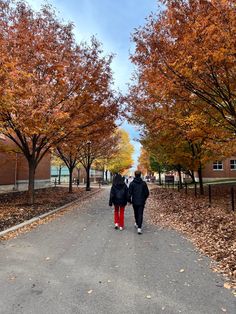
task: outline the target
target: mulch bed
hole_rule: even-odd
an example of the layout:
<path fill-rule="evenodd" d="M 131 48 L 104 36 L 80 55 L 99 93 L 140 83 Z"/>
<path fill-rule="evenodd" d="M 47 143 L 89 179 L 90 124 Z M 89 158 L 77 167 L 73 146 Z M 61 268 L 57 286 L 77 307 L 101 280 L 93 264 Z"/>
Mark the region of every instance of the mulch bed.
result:
<path fill-rule="evenodd" d="M 27 192 L 15 192 L 0 194 L 0 231 L 4 230 L 45 213 L 49 212 L 54 209 L 60 207 L 73 201 L 84 197 L 86 195 L 91 194 L 97 189 L 93 189 L 90 191 L 86 191 L 85 188 L 73 188 L 73 193 L 68 193 L 68 188 L 62 187 L 53 187 L 51 188 L 39 189 L 35 191 L 35 204 L 32 206 L 27 203 Z"/>
<path fill-rule="evenodd" d="M 153 224 L 174 229 L 183 233 L 192 241 L 203 254 L 209 256 L 214 261 L 213 270 L 220 272 L 226 276 L 229 281 L 225 284 L 225 288 L 231 288 L 235 289 L 234 293 L 236 296 L 236 213 L 230 210 L 226 210 L 224 206 L 216 205 L 209 207 L 207 199 L 199 197 L 197 198 L 190 195 L 186 195 L 175 190 L 158 188 L 151 191 L 151 195 L 147 204 L 147 214 L 149 222 Z"/>

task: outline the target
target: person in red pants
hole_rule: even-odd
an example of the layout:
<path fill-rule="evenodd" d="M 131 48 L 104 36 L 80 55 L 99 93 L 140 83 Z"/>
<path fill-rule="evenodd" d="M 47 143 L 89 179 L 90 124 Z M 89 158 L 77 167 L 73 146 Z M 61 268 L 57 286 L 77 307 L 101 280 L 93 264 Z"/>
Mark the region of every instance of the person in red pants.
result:
<path fill-rule="evenodd" d="M 115 229 L 118 229 L 123 230 L 124 226 L 124 216 L 125 206 L 127 205 L 128 195 L 128 190 L 127 186 L 124 181 L 123 177 L 119 174 L 116 174 L 113 179 L 113 183 L 110 192 L 109 206 L 115 205 L 114 206 L 114 219 Z"/>

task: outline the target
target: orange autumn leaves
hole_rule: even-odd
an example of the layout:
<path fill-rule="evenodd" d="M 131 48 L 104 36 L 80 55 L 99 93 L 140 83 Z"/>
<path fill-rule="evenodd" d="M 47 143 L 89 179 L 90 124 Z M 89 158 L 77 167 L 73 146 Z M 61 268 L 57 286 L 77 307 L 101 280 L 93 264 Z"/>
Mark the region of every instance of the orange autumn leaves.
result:
<path fill-rule="evenodd" d="M 236 111 L 236 55 L 235 51 L 236 43 L 236 8 L 235 1 L 215 1 L 197 0 L 193 1 L 173 0 L 161 1 L 166 5 L 161 13 L 151 15 L 145 26 L 135 31 L 133 38 L 136 48 L 131 58 L 132 62 L 137 66 L 137 70 L 134 83 L 130 88 L 129 100 L 129 109 L 132 113 L 132 120 L 138 124 L 144 125 L 143 142 L 146 148 L 165 162 L 175 164 L 177 163 L 188 169 L 197 170 L 210 160 L 229 156 L 235 153 Z"/>
<path fill-rule="evenodd" d="M 112 89 L 112 77 L 111 66 L 112 56 L 104 56 L 101 45 L 96 39 L 92 37 L 90 45 L 86 43 L 76 44 L 72 23 L 66 24 L 58 19 L 53 9 L 46 4 L 39 12 L 35 12 L 24 2 L 0 1 L 0 112 L 0 127 L 3 134 L 14 142 L 28 161 L 29 169 L 29 189 L 33 203 L 34 178 L 35 170 L 38 164 L 48 151 L 52 148 L 67 140 L 69 135 L 71 139 L 79 134 L 81 140 L 85 134 L 92 133 L 94 125 L 110 123 L 109 132 L 103 131 L 104 138 L 113 129 L 118 112 L 118 98 Z"/>

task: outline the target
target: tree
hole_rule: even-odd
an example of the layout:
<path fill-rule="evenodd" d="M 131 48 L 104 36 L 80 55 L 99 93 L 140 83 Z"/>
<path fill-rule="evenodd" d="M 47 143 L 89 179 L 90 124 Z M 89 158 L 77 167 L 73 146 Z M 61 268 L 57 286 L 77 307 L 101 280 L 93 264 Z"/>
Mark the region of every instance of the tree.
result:
<path fill-rule="evenodd" d="M 138 170 L 139 170 L 144 174 L 149 175 L 151 171 L 150 161 L 150 157 L 148 151 L 143 148 L 145 147 L 141 147 L 141 151 L 140 155 L 138 159 Z"/>
<path fill-rule="evenodd" d="M 93 163 L 97 160 L 106 160 L 106 161 L 110 159 L 118 149 L 118 138 L 116 135 L 115 137 L 113 133 L 107 135 L 103 132 L 102 136 L 97 134 L 87 141 L 86 144 L 80 154 L 79 158 L 79 162 L 82 164 L 86 171 L 87 176 L 86 185 L 86 190 L 90 190 L 90 170 Z"/>
<path fill-rule="evenodd" d="M 61 182 L 61 170 L 64 165 L 65 167 L 65 164 L 63 160 L 57 156 L 58 155 L 53 152 L 52 155 L 51 161 L 51 165 L 55 166 L 56 168 L 57 166 L 58 172 L 58 183 L 60 186 Z"/>
<path fill-rule="evenodd" d="M 233 98 L 234 82 L 234 77 L 227 73 L 230 66 L 230 71 L 234 69 L 234 65 L 226 60 L 226 55 L 223 63 L 217 61 L 217 53 L 221 54 L 219 41 L 212 51 L 213 40 L 209 38 L 209 44 L 206 37 L 198 30 L 205 26 L 208 31 L 209 24 L 201 23 L 207 21 L 209 9 L 215 1 L 165 1 L 167 9 L 158 16 L 151 16 L 149 21 L 144 28 L 139 29 L 134 35 L 134 40 L 136 44 L 136 50 L 132 57 L 132 61 L 136 64 L 138 69 L 134 86 L 130 87 L 129 108 L 132 114 L 131 121 L 144 126 L 144 140 L 148 139 L 149 144 L 154 155 L 168 163 L 177 166 L 179 173 L 180 168 L 193 172 L 198 171 L 201 189 L 203 194 L 202 175 L 202 168 L 212 157 L 229 155 L 232 151 L 229 144 L 235 143 L 234 126 L 234 113 L 232 109 L 232 104 L 228 107 L 229 103 L 220 92 L 228 85 L 228 90 Z M 210 63 L 220 81 L 216 84 L 213 73 L 208 68 Z M 230 1 L 225 1 L 225 8 L 228 13 L 235 5 L 228 9 Z M 190 79 L 197 86 L 196 90 L 189 88 Z M 216 32 L 221 25 L 215 20 L 217 24 L 212 26 Z M 194 40 L 200 40 L 200 44 L 196 43 L 197 48 L 195 49 Z M 210 96 L 208 100 L 202 96 L 206 93 Z M 218 10 L 223 1 L 218 1 Z M 202 44 L 206 54 L 202 55 Z M 236 16 L 230 15 L 234 21 Z M 219 16 L 222 12 L 215 12 Z M 232 44 L 227 44 L 227 49 Z M 220 148 L 224 146 L 224 152 Z M 231 108 L 231 117 L 229 108 Z"/>
<path fill-rule="evenodd" d="M 227 129 L 235 139 L 236 123 L 236 56 L 235 52 L 236 40 L 235 34 L 236 28 L 236 6 L 234 0 L 198 0 L 194 1 L 178 0 L 167 0 L 162 1 L 167 7 L 158 15 L 152 15 L 146 25 L 135 32 L 133 38 L 136 45 L 136 50 L 132 57 L 132 61 L 139 67 L 138 78 L 145 83 L 146 90 L 155 98 L 164 99 L 172 94 L 171 98 L 176 100 L 176 96 L 182 97 L 183 93 L 189 93 L 189 96 L 196 96 L 200 102 L 194 102 L 218 124 L 218 128 Z"/>
<path fill-rule="evenodd" d="M 163 165 L 159 162 L 158 161 L 156 157 L 157 156 L 151 155 L 149 158 L 150 166 L 151 170 L 155 172 L 158 172 L 158 177 L 159 185 L 162 185 L 161 174 L 164 170 L 165 170 L 164 165 Z"/>
<path fill-rule="evenodd" d="M 72 193 L 72 175 L 73 171 L 78 164 L 82 164 L 86 171 L 87 176 L 86 185 L 86 189 L 90 191 L 90 169 L 95 160 L 109 159 L 112 154 L 116 151 L 116 147 L 118 139 L 114 134 L 116 126 L 115 125 L 115 115 L 109 111 L 103 119 L 99 120 L 97 124 L 93 125 L 86 129 L 86 132 L 82 132 L 79 130 L 67 139 L 67 141 L 60 144 L 55 151 L 56 155 L 63 160 L 69 171 L 69 192 Z"/>
<path fill-rule="evenodd" d="M 93 38 L 90 46 L 86 44 L 76 45 L 74 38 L 72 24 L 63 24 L 56 18 L 55 13 L 49 6 L 44 6 L 41 11 L 36 13 L 22 1 L 14 5 L 13 1 L 0 1 L 1 16 L 0 21 L 0 56 L 4 55 L 0 67 L 0 73 L 8 73 L 0 76 L 6 87 L 0 95 L 0 123 L 2 127 L 2 132 L 16 144 L 27 159 L 29 167 L 29 187 L 30 203 L 34 202 L 34 180 L 35 170 L 38 164 L 51 148 L 56 146 L 63 141 L 78 128 L 82 130 L 95 123 L 102 118 L 107 111 L 115 112 L 118 105 L 114 102 L 113 92 L 109 87 L 112 80 L 110 65 L 112 56 L 103 57 L 100 44 Z"/>
<path fill-rule="evenodd" d="M 119 128 L 118 133 L 120 139 L 118 144 L 118 148 L 117 152 L 109 162 L 107 167 L 108 169 L 112 174 L 117 173 L 122 173 L 132 167 L 133 162 L 132 157 L 133 151 L 134 153 L 134 148 L 132 144 L 130 143 L 130 139 L 128 133 L 124 130 Z"/>
<path fill-rule="evenodd" d="M 182 98 L 178 97 L 172 98 L 173 95 L 166 96 L 164 100 L 160 99 L 157 102 L 145 87 L 144 83 L 139 81 L 138 87 L 131 89 L 129 100 L 129 109 L 132 114 L 131 118 L 132 122 L 139 124 L 143 126 L 143 133 L 141 142 L 148 151 L 150 155 L 155 157 L 161 165 L 167 165 L 178 171 L 180 185 L 182 181 L 181 176 L 181 170 L 188 171 L 193 175 L 194 171 L 198 171 L 200 183 L 201 193 L 203 193 L 202 170 L 203 166 L 213 157 L 222 156 L 222 152 L 218 151 L 219 147 L 218 138 L 228 140 L 227 136 L 228 134 L 221 129 L 217 127 L 215 120 L 211 118 L 203 112 L 200 111 L 198 106 L 192 106 L 196 99 L 186 94 L 182 94 Z M 139 91 L 137 94 L 137 88 Z"/>

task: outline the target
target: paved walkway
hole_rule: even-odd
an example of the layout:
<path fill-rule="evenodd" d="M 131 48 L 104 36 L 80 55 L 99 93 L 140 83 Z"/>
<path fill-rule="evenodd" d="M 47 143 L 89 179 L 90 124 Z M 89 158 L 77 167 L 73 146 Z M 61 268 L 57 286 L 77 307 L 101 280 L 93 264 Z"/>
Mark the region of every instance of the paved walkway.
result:
<path fill-rule="evenodd" d="M 168 313 L 201 314 L 236 313 L 236 299 L 229 291 L 223 288 L 223 282 L 220 276 L 210 271 L 207 258 L 201 258 L 190 243 L 175 232 L 162 230 L 155 227 L 144 225 L 144 235 L 137 235 L 133 225 L 133 216 L 130 206 L 126 211 L 126 227 L 124 231 L 114 230 L 112 222 L 112 211 L 108 206 L 108 189 L 104 189 L 101 193 L 95 196 L 90 201 L 86 201 L 75 210 L 68 212 L 63 216 L 9 241 L 1 242 L 0 247 L 0 313 L 5 314 L 70 314 L 75 313 L 104 314 L 108 313 L 115 314 L 151 314 Z"/>

